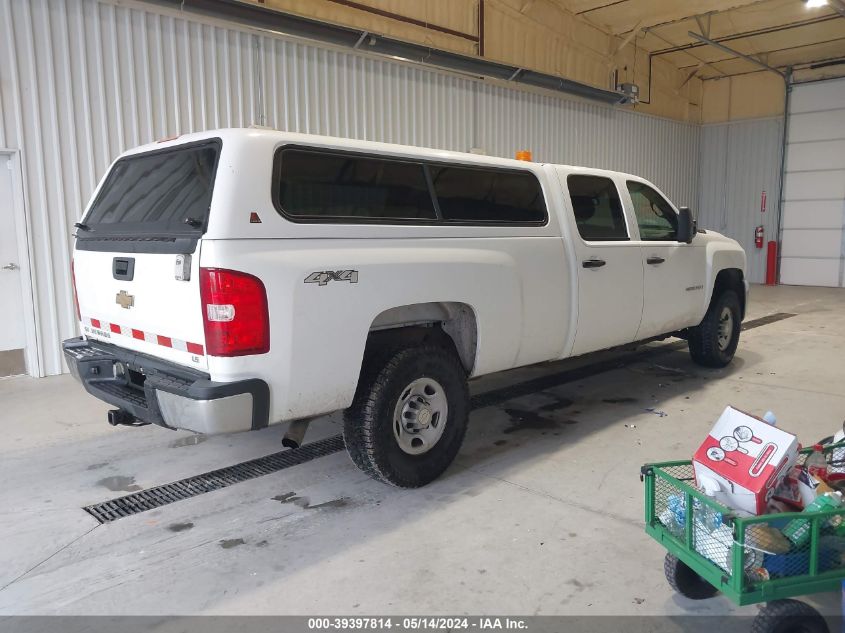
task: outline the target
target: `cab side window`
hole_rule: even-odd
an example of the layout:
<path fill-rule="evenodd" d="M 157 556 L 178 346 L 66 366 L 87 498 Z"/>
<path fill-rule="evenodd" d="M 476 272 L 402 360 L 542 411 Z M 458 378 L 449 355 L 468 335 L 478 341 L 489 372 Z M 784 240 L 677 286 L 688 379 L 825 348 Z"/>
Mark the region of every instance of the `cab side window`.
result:
<path fill-rule="evenodd" d="M 394 160 L 335 152 L 288 148 L 283 148 L 276 157 L 279 163 L 278 202 L 284 212 L 293 217 L 317 221 L 356 221 L 376 220 L 415 221 L 436 220 L 436 215 L 422 163 Z"/>
<path fill-rule="evenodd" d="M 573 174 L 567 177 L 567 185 L 579 234 L 586 241 L 624 241 L 629 239 L 623 209 L 616 185 L 611 179 L 599 176 Z"/>
<path fill-rule="evenodd" d="M 631 197 L 639 229 L 641 240 L 648 241 L 676 241 L 678 233 L 678 218 L 676 212 L 662 196 L 650 187 L 642 183 L 634 181 L 627 181 L 627 187 Z"/>

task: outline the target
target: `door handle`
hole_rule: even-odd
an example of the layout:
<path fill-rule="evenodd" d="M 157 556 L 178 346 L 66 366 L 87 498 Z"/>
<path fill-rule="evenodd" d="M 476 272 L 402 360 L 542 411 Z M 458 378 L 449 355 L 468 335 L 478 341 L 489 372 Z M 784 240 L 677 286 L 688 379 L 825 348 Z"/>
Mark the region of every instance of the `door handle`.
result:
<path fill-rule="evenodd" d="M 602 267 L 606 265 L 606 261 L 599 259 L 591 259 L 582 261 L 582 266 L 585 268 L 598 268 Z"/>
<path fill-rule="evenodd" d="M 656 256 L 652 256 L 647 258 L 647 263 L 651 265 L 655 265 L 664 263 L 665 259 L 661 257 Z"/>
<path fill-rule="evenodd" d="M 7 270 L 11 271 L 18 270 L 19 266 L 14 263 L 10 263 L 2 267 L 3 270 Z"/>

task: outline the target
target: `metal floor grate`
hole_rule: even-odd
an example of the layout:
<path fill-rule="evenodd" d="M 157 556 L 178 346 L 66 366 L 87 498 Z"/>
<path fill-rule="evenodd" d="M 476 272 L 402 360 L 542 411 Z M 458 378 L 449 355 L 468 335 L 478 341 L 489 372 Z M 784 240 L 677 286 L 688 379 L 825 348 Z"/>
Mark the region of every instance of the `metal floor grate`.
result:
<path fill-rule="evenodd" d="M 303 446 L 295 451 L 285 450 L 252 460 L 137 492 L 82 508 L 102 524 L 186 499 L 308 462 L 314 459 L 344 450 L 342 435 L 336 435 Z M 658 347 L 633 353 L 493 390 L 472 396 L 470 409 L 476 409 L 501 403 L 511 399 L 622 367 L 632 362 L 640 362 L 649 358 L 685 348 L 687 343 L 681 340 Z M 795 316 L 790 313 L 777 313 L 743 323 L 742 330 L 749 330 Z"/>
<path fill-rule="evenodd" d="M 285 450 L 252 460 L 144 490 L 82 508 L 101 523 L 106 523 L 122 518 L 233 485 L 237 483 L 272 473 L 341 451 L 345 447 L 341 435 L 337 435 L 302 446 L 295 451 Z"/>

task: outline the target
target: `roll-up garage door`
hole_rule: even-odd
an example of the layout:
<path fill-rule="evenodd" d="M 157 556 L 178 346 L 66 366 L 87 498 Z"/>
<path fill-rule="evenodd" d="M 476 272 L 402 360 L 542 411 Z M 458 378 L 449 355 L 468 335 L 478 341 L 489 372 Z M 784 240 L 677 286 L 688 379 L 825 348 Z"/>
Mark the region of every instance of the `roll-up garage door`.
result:
<path fill-rule="evenodd" d="M 784 181 L 784 204 L 782 221 L 781 284 L 845 287 L 845 78 L 798 85 L 793 88 L 790 100 Z"/>

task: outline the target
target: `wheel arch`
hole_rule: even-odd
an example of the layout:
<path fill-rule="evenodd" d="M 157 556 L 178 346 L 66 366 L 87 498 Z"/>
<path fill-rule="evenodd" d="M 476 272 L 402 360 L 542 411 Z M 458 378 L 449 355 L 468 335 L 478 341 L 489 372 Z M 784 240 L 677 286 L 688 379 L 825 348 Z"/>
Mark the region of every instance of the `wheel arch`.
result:
<path fill-rule="evenodd" d="M 468 304 L 460 302 L 427 302 L 394 307 L 383 311 L 374 318 L 369 330 L 366 346 L 365 357 L 372 354 L 378 347 L 394 347 L 399 345 L 416 343 L 433 338 L 440 338 L 451 342 L 468 375 L 472 374 L 475 366 L 478 346 L 478 324 L 475 310 Z"/>
<path fill-rule="evenodd" d="M 723 292 L 727 290 L 733 290 L 739 298 L 741 310 L 741 319 L 745 319 L 746 307 L 746 291 L 744 274 L 742 270 L 738 268 L 723 268 L 717 272 L 713 285 L 713 288 L 708 305 Z"/>

